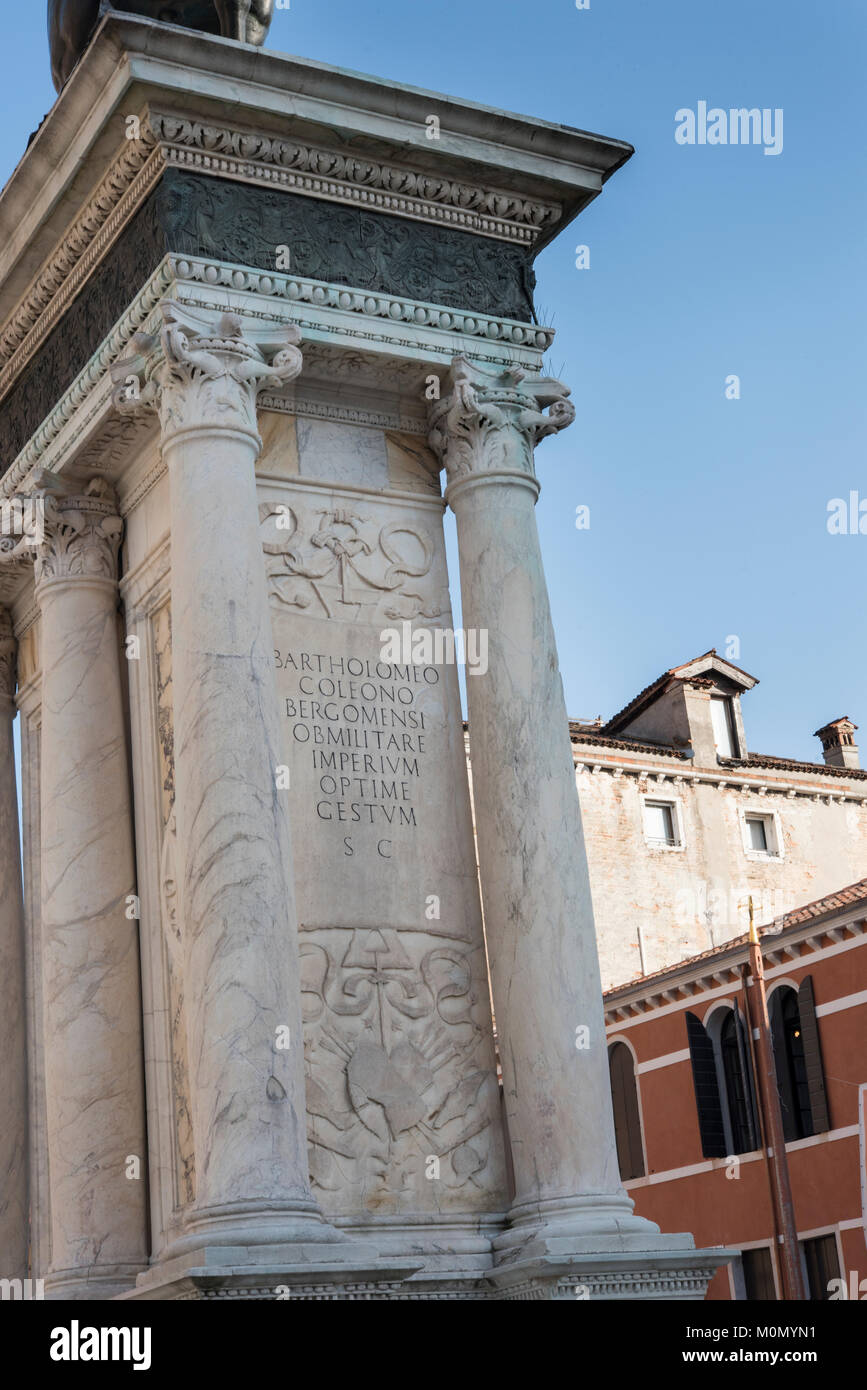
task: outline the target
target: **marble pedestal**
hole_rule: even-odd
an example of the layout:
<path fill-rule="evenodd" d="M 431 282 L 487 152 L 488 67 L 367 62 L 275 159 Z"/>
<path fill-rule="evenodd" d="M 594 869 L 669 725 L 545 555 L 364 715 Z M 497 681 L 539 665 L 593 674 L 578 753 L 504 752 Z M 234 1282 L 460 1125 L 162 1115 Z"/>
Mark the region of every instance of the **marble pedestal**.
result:
<path fill-rule="evenodd" d="M 24 910 L 30 1231 L 8 1237 L 13 1261 L 32 1237 L 34 1273 L 55 1276 L 55 1296 L 137 1299 L 450 1299 L 699 1298 L 721 1257 L 637 1218 L 617 1176 L 592 913 L 555 647 L 535 523 L 535 444 L 571 420 L 567 388 L 541 375 L 553 334 L 534 319 L 531 258 L 594 197 L 631 151 L 625 143 L 401 87 L 307 62 L 109 13 L 0 199 L 0 281 L 11 312 L 0 333 L 0 425 L 8 442 L 2 495 L 54 498 L 73 567 L 58 578 L 2 549 L 2 592 L 19 644 L 19 705 L 25 718 Z M 486 640 L 485 670 L 467 677 L 476 816 L 471 810 L 443 526 L 446 501 L 457 514 L 464 624 Z M 18 970 L 21 896 L 3 900 L 3 947 Z M 3 1113 L 21 1115 L 22 1076 L 11 1073 Z M 22 1142 L 7 1149 L 20 1211 Z M 56 1029 L 68 1025 L 75 1055 L 56 1055 Z M 120 541 L 119 580 L 98 559 Z M 4 851 L 13 859 L 7 776 Z M 103 965 L 89 990 L 81 974 L 95 960 Z M 121 1178 L 117 1156 L 145 1160 Z M 431 114 L 448 138 L 429 140 Z"/>

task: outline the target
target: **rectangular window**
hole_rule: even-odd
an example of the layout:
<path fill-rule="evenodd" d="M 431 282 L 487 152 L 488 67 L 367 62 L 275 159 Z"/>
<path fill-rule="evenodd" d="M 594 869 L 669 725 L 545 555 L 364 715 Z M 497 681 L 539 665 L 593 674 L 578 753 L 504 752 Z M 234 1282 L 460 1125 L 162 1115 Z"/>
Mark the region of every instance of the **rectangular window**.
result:
<path fill-rule="evenodd" d="M 840 1278 L 840 1271 L 836 1239 L 833 1233 L 800 1242 L 806 1267 L 810 1301 L 828 1301 L 830 1297 L 830 1281 Z"/>
<path fill-rule="evenodd" d="M 735 732 L 734 715 L 731 698 L 726 697 L 712 696 L 710 701 L 713 732 L 716 750 L 718 757 L 734 758 L 738 756 L 737 742 Z"/>
<path fill-rule="evenodd" d="M 744 834 L 744 847 L 749 854 L 773 857 L 781 857 L 775 816 L 770 813 L 746 813 L 743 818 Z"/>
<path fill-rule="evenodd" d="M 771 1252 L 768 1247 L 742 1251 L 741 1260 L 744 1282 L 745 1298 L 750 1301 L 776 1301 L 776 1297 Z"/>
<path fill-rule="evenodd" d="M 674 803 L 658 801 L 646 801 L 644 805 L 645 831 L 648 840 L 656 844 L 663 844 L 674 845 L 678 843 Z"/>

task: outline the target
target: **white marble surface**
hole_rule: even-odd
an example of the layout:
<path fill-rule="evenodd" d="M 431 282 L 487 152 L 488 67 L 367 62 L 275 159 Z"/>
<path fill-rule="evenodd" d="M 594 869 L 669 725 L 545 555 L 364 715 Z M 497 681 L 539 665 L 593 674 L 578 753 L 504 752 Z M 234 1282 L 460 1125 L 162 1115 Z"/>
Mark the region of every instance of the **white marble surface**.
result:
<path fill-rule="evenodd" d="M 419 1251 L 432 1263 L 485 1253 L 493 1220 L 507 1205 L 504 1153 L 456 666 L 382 660 L 384 629 L 452 629 L 440 499 L 367 492 L 366 458 L 386 443 L 380 430 L 362 452 L 356 447 L 362 430 L 332 425 L 317 470 L 334 485 L 318 488 L 306 482 L 260 485 L 262 531 L 267 557 L 285 758 L 293 776 L 291 789 L 307 1070 L 308 1135 L 314 1191 L 325 1211 L 375 1240 L 384 1252 Z M 275 517 L 291 518 L 292 528 L 278 531 Z"/>
<path fill-rule="evenodd" d="M 466 682 L 481 883 L 515 1184 L 512 1221 L 527 1228 L 515 1240 L 614 1237 L 632 1231 L 650 1237 L 658 1228 L 631 1216 L 633 1204 L 621 1187 L 616 1152 L 594 922 L 562 686 L 534 512 L 538 488 L 533 470 L 533 446 L 539 437 L 570 422 L 573 412 L 560 386 L 535 394 L 511 374 L 494 377 L 456 360 L 450 392 L 432 414 L 432 440 L 447 468 L 449 499 L 456 513 L 464 626 L 489 631 L 489 671 Z"/>
<path fill-rule="evenodd" d="M 46 1272 L 50 1297 L 94 1297 L 94 1290 L 124 1287 L 147 1259 L 147 1204 L 138 930 L 136 919 L 127 916 L 128 902 L 136 887 L 114 567 L 120 521 L 100 496 L 69 500 L 50 527 L 37 559 L 37 591 L 42 617 L 41 881 L 45 1092 L 51 1216 L 51 1267 Z M 139 1159 L 138 1176 L 127 1177 L 129 1159 Z"/>
<path fill-rule="evenodd" d="M 0 608 L 0 864 L 3 868 L 0 883 L 0 1102 L 0 1278 L 27 1278 L 28 1230 L 28 1148 L 27 1059 L 25 1011 L 24 930 L 20 848 L 12 724 L 15 713 L 15 645 L 9 613 Z"/>
<path fill-rule="evenodd" d="M 291 936 L 295 917 L 289 878 L 291 854 L 287 798 L 275 789 L 276 770 L 281 762 L 271 650 L 256 521 L 253 444 L 209 434 L 167 449 L 171 486 L 174 545 L 172 579 L 174 730 L 179 887 L 181 892 L 192 1113 L 199 1208 L 246 1200 L 308 1198 L 297 966 Z M 277 1050 L 277 1029 L 289 1028 L 291 1047 Z"/>
<path fill-rule="evenodd" d="M 387 488 L 389 475 L 385 438 L 381 430 L 349 426 L 327 420 L 299 419 L 297 423 L 297 440 L 300 475 L 339 485 L 343 482 L 375 489 Z"/>
<path fill-rule="evenodd" d="M 276 785 L 281 753 L 264 567 L 259 539 L 254 467 L 261 443 L 256 430 L 256 393 L 264 380 L 279 385 L 298 373 L 302 360 L 288 333 L 271 366 L 231 316 L 189 322 L 166 304 L 163 335 L 143 356 L 141 401 L 158 409 L 170 486 L 173 748 L 175 845 L 163 844 L 162 887 L 173 883 L 172 907 L 163 902 L 172 971 L 182 975 L 195 1190 L 181 1190 L 187 1204 L 187 1246 L 214 1240 L 222 1222 L 236 1240 L 274 1240 L 287 1222 L 311 1226 L 311 1240 L 327 1233 L 310 1195 L 307 1167 L 300 1002 L 287 794 Z M 119 405 L 137 410 L 139 397 L 123 398 L 131 363 L 118 365 Z"/>

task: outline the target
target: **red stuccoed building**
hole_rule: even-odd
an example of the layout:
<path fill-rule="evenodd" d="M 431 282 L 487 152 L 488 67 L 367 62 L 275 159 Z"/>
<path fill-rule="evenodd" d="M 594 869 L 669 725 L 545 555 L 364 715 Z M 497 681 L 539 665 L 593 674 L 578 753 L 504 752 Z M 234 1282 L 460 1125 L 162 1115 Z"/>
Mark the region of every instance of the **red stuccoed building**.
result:
<path fill-rule="evenodd" d="M 758 988 L 750 973 L 747 935 L 605 994 L 610 1068 L 621 1174 L 639 1213 L 668 1230 L 691 1230 L 699 1247 L 720 1245 L 737 1253 L 729 1266 L 718 1271 L 707 1293 L 710 1299 L 776 1299 L 782 1297 L 780 1250 L 768 1149 L 769 1119 L 760 1095 L 756 1030 L 745 1021 L 758 1016 L 747 994 Z M 810 1299 L 867 1297 L 867 879 L 788 914 L 761 932 L 761 950 L 800 1261 Z"/>

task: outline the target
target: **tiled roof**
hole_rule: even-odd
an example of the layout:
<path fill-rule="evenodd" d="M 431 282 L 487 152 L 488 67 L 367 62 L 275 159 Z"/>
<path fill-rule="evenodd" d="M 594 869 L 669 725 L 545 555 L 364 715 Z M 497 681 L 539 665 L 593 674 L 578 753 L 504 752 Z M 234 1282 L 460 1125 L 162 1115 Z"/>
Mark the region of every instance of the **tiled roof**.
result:
<path fill-rule="evenodd" d="M 642 690 L 625 706 L 607 721 L 603 728 L 618 725 L 637 707 L 644 703 L 647 698 L 665 685 L 672 677 L 672 671 L 666 671 Z"/>
<path fill-rule="evenodd" d="M 803 762 L 771 755 L 765 755 L 749 752 L 747 760 L 725 760 L 726 766 L 759 766 L 826 775 L 837 777 L 860 779 L 867 778 L 867 770 L 835 767 L 824 763 Z"/>
<path fill-rule="evenodd" d="M 595 730 L 588 732 L 585 727 L 570 722 L 570 735 L 573 743 L 595 745 L 616 749 L 649 753 L 682 759 L 686 758 L 685 752 L 666 745 L 635 739 L 619 739 L 609 735 L 604 735 Z"/>
<path fill-rule="evenodd" d="M 768 941 L 776 940 L 783 930 L 801 925 L 863 902 L 867 909 L 867 877 L 831 894 L 797 908 L 775 921 L 773 934 L 768 933 Z M 688 969 L 692 966 L 712 959 L 748 943 L 749 935 L 744 933 L 718 946 L 679 961 L 661 970 L 614 987 L 603 994 L 605 999 L 627 990 L 642 987 Z M 770 924 L 758 927 L 760 939 Z"/>
<path fill-rule="evenodd" d="M 750 674 L 726 657 L 720 657 L 715 648 L 710 650 L 671 670 L 671 674 L 677 676 L 698 662 L 710 657 L 715 658 L 735 672 L 744 677 L 744 682 L 750 688 L 759 683 L 758 679 Z"/>
<path fill-rule="evenodd" d="M 755 678 L 726 659 L 719 656 L 714 648 L 693 658 L 689 661 L 666 671 L 642 690 L 625 706 L 608 720 L 603 727 L 604 731 L 616 732 L 620 725 L 644 705 L 650 702 L 650 697 L 663 690 L 668 683 L 681 681 L 685 678 L 681 674 L 695 664 L 708 658 L 714 658 L 744 677 L 746 685 L 758 683 Z"/>
<path fill-rule="evenodd" d="M 721 769 L 761 769 L 799 772 L 835 778 L 867 779 L 867 770 L 842 768 L 821 763 L 812 763 L 770 755 L 749 753 L 747 759 L 734 759 L 722 758 L 718 760 Z M 656 743 L 646 740 L 619 738 L 602 732 L 598 726 L 583 724 L 577 721 L 570 721 L 570 736 L 573 744 L 594 745 L 610 749 L 642 752 L 687 760 L 687 753 L 670 745 Z"/>
<path fill-rule="evenodd" d="M 784 926 L 794 926 L 824 915 L 829 912 L 847 907 L 867 900 L 867 877 L 839 890 L 832 894 L 796 909 L 785 915 L 783 922 Z"/>

